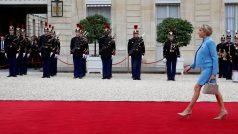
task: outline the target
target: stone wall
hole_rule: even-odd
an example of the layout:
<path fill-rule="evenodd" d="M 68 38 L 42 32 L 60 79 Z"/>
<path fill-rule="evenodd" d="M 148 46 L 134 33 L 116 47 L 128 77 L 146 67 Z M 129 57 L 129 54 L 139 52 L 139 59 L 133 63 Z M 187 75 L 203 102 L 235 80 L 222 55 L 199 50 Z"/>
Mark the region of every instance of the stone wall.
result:
<path fill-rule="evenodd" d="M 194 55 L 197 49 L 201 43 L 203 41 L 198 37 L 197 33 L 198 31 L 198 27 L 203 24 L 207 24 L 211 25 L 213 29 L 213 33 L 212 37 L 217 44 L 220 40 L 220 36 L 225 33 L 224 32 L 224 23 L 225 20 L 224 15 L 224 1 L 222 0 L 182 0 L 181 7 L 181 18 L 186 19 L 192 23 L 194 27 L 194 30 L 190 44 L 186 47 L 181 48 L 183 57 L 185 57 L 185 64 L 191 64 L 193 61 Z"/>

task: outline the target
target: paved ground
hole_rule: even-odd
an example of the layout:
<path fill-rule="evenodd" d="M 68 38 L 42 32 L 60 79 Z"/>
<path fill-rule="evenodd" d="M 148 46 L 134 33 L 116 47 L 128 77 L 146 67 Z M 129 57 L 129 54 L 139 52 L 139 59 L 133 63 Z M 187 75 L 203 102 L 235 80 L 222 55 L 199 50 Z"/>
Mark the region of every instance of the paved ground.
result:
<path fill-rule="evenodd" d="M 73 79 L 73 73 L 59 73 L 56 77 L 41 79 L 42 72 L 35 71 L 31 70 L 27 76 L 19 76 L 15 78 L 11 77 L 9 78 L 5 76 L 9 75 L 7 70 L 0 70 L 0 100 L 50 100 L 83 101 L 182 101 L 190 101 L 191 97 L 193 93 L 193 87 L 196 82 L 198 78 L 198 75 L 176 75 L 176 81 L 166 81 L 166 74 L 142 74 L 142 81 L 133 81 L 130 74 L 113 74 L 113 78 L 110 80 L 102 80 L 100 74 L 91 74 L 87 75 L 84 79 Z M 225 102 L 238 102 L 238 83 L 234 83 L 231 81 L 227 81 L 224 79 L 219 79 L 218 82 Z M 212 95 L 206 95 L 202 94 L 199 99 L 199 101 L 215 101 L 215 97 Z"/>

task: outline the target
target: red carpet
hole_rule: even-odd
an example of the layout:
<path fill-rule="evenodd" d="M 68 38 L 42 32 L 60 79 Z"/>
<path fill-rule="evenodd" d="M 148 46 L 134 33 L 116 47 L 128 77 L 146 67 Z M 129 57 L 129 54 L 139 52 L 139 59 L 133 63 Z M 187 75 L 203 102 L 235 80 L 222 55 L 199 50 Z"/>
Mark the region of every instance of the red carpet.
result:
<path fill-rule="evenodd" d="M 211 119 L 217 115 L 218 115 L 219 110 L 216 103 L 197 103 L 194 108 L 192 116 L 188 119 L 183 119 L 177 116 L 176 113 L 181 111 L 189 103 L 169 102 L 40 102 L 26 101 L 28 102 L 20 101 L 0 101 L 0 134 L 238 134 L 238 103 L 227 103 L 225 104 L 229 112 L 229 116 L 226 120 L 218 121 Z"/>

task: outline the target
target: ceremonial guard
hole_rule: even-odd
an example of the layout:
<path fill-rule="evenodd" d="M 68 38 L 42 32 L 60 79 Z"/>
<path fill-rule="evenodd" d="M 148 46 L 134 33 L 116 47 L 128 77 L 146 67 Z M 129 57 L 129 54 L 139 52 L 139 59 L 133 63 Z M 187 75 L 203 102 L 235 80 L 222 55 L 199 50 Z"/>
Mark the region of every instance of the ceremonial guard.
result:
<path fill-rule="evenodd" d="M 227 80 L 231 80 L 232 74 L 232 61 L 231 48 L 235 46 L 234 45 L 231 41 L 231 35 L 229 31 L 226 38 L 227 42 L 224 43 L 223 50 L 223 54 L 224 68 L 223 77 L 227 79 Z"/>
<path fill-rule="evenodd" d="M 141 80 L 141 62 L 145 53 L 145 49 L 144 42 L 142 37 L 139 37 L 139 34 L 138 25 L 134 25 L 133 38 L 129 39 L 128 44 L 128 53 L 129 57 L 131 57 L 132 76 L 133 80 Z"/>
<path fill-rule="evenodd" d="M 21 75 L 26 75 L 27 73 L 28 58 L 30 54 L 29 55 L 30 51 L 29 53 L 30 49 L 30 41 L 26 36 L 26 31 L 24 25 L 22 25 L 21 34 L 20 39 L 19 37 L 19 41 L 18 45 L 19 43 L 18 50 L 19 48 L 18 52 L 19 50 L 18 63 L 18 74 Z"/>
<path fill-rule="evenodd" d="M 16 74 L 17 76 L 16 68 L 17 64 L 16 66 L 16 56 L 18 47 L 17 44 L 18 40 L 16 36 L 14 34 L 14 28 L 11 24 L 9 27 L 9 35 L 6 36 L 6 42 L 5 40 L 6 45 L 5 43 L 6 49 L 5 48 L 6 54 L 7 59 L 8 57 L 9 69 L 9 76 L 7 77 L 17 77 Z"/>
<path fill-rule="evenodd" d="M 1 40 L 0 41 L 1 41 L 0 44 L 0 66 L 3 66 L 7 64 L 7 60 L 5 56 L 5 37 L 2 35 L 0 35 Z"/>
<path fill-rule="evenodd" d="M 36 69 L 41 67 L 41 58 L 39 53 L 40 53 L 39 49 L 40 51 L 39 45 L 39 41 L 37 37 L 38 36 L 33 35 L 31 38 L 31 45 L 30 54 L 30 58 L 29 58 L 31 62 L 32 68 L 33 66 L 36 71 Z"/>
<path fill-rule="evenodd" d="M 50 75 L 52 76 L 56 76 L 57 74 L 57 59 L 60 53 L 60 42 L 58 37 L 56 37 L 56 34 L 54 30 L 54 28 L 52 25 L 52 30 L 51 28 L 50 33 L 53 39 L 52 40 L 52 50 L 50 60 Z"/>
<path fill-rule="evenodd" d="M 41 54 L 40 54 L 42 58 L 43 64 L 43 74 L 42 78 L 50 78 L 50 56 L 52 49 L 52 38 L 50 34 L 49 33 L 48 23 L 46 21 L 44 30 L 45 34 L 40 37 L 40 50 Z"/>
<path fill-rule="evenodd" d="M 82 79 L 85 75 L 85 62 L 84 58 L 86 57 L 88 49 L 88 42 L 87 38 L 83 36 L 83 27 L 81 25 L 77 24 L 77 29 L 76 27 L 75 32 L 76 36 L 71 39 L 70 49 L 71 51 L 71 55 L 73 56 L 74 70 L 74 76 L 75 80 L 77 78 Z"/>
<path fill-rule="evenodd" d="M 18 23 L 16 29 L 17 43 L 17 50 L 16 59 L 17 63 L 16 70 L 17 75 L 20 75 L 20 71 L 22 60 L 22 55 L 20 53 L 21 46 L 20 41 L 22 37 L 21 36 L 21 29 Z"/>
<path fill-rule="evenodd" d="M 238 82 L 238 33 L 237 31 L 234 39 L 234 45 L 235 46 L 231 47 L 232 63 L 232 77 L 234 78 L 232 78 L 234 82 Z"/>
<path fill-rule="evenodd" d="M 222 78 L 223 76 L 223 67 L 224 69 L 223 65 L 224 66 L 222 54 L 223 54 L 223 48 L 225 41 L 225 37 L 224 34 L 221 38 L 221 43 L 217 44 L 217 47 L 216 48 L 219 60 L 219 78 Z"/>
<path fill-rule="evenodd" d="M 116 47 L 115 44 L 114 37 L 112 37 L 111 32 L 110 26 L 109 24 L 105 24 L 104 27 L 104 33 L 103 38 L 102 36 L 99 40 L 99 52 L 100 58 L 101 56 L 103 70 L 101 71 L 103 72 L 102 79 L 111 79 L 112 77 L 112 57 L 115 56 Z"/>
<path fill-rule="evenodd" d="M 163 49 L 163 53 L 164 61 L 166 61 L 167 71 L 167 80 L 170 81 L 170 80 L 175 81 L 176 68 L 177 60 L 178 58 L 179 60 L 180 55 L 180 51 L 177 43 L 175 39 L 174 35 L 172 31 L 169 31 L 168 38 L 164 45 Z"/>

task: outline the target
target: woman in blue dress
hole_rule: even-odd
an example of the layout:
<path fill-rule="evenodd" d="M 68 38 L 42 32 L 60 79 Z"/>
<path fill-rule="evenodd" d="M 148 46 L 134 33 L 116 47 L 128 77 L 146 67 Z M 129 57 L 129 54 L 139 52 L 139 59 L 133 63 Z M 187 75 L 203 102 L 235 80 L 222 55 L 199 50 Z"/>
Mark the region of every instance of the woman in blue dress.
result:
<path fill-rule="evenodd" d="M 195 55 L 194 63 L 192 65 L 185 67 L 184 72 L 188 72 L 190 69 L 201 68 L 202 70 L 199 78 L 194 88 L 194 94 L 190 103 L 183 112 L 177 114 L 183 117 L 187 117 L 191 115 L 192 113 L 192 109 L 195 103 L 199 97 L 202 86 L 209 81 L 214 83 L 215 81 L 216 83 L 216 76 L 218 72 L 218 59 L 216 51 L 216 46 L 214 42 L 210 36 L 212 33 L 212 29 L 209 25 L 203 24 L 199 29 L 198 36 L 203 39 L 203 41 L 197 51 Z M 219 106 L 220 108 L 220 113 L 217 117 L 213 118 L 216 120 L 220 120 L 224 118 L 228 115 L 228 113 L 224 105 L 223 99 L 221 94 L 218 90 L 218 93 L 215 95 Z"/>

